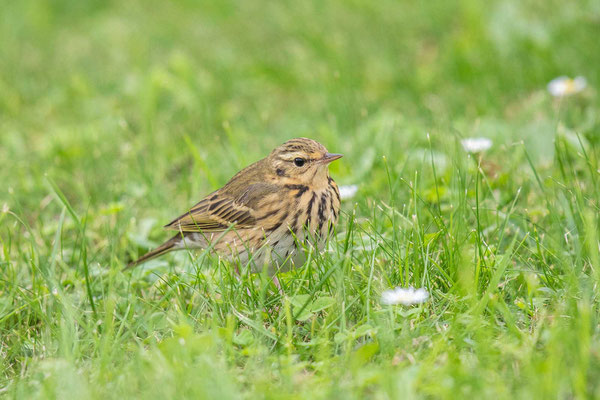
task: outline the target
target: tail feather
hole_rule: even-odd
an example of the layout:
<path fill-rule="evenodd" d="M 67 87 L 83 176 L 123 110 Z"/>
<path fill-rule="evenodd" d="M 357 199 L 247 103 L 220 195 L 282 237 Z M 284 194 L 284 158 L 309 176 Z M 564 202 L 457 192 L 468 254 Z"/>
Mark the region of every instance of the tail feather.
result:
<path fill-rule="evenodd" d="M 124 269 L 129 269 L 135 267 L 140 264 L 162 255 L 170 251 L 174 250 L 174 248 L 181 240 L 181 234 L 179 233 L 158 247 L 148 252 L 137 259 L 129 263 Z"/>

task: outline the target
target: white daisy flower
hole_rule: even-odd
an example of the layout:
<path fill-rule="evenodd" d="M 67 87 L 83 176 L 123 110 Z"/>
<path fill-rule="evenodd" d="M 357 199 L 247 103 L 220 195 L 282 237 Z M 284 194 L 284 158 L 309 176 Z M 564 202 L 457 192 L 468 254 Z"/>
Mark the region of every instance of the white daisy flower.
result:
<path fill-rule="evenodd" d="M 584 90 L 587 86 L 587 82 L 585 78 L 581 76 L 572 79 L 566 76 L 561 76 L 550 81 L 547 86 L 547 89 L 552 96 L 557 97 L 561 97 L 576 94 Z"/>
<path fill-rule="evenodd" d="M 382 304 L 387 305 L 392 305 L 401 304 L 406 306 L 414 304 L 419 304 L 425 302 L 429 298 L 429 294 L 426 289 L 422 288 L 416 289 L 412 287 L 406 288 L 397 287 L 394 289 L 383 291 L 381 300 Z"/>
<path fill-rule="evenodd" d="M 339 187 L 339 191 L 341 199 L 349 199 L 353 197 L 354 197 L 358 190 L 358 186 L 356 185 L 343 185 Z"/>
<path fill-rule="evenodd" d="M 460 141 L 465 151 L 472 153 L 479 153 L 488 150 L 493 144 L 492 140 L 482 137 L 477 138 L 467 138 Z"/>

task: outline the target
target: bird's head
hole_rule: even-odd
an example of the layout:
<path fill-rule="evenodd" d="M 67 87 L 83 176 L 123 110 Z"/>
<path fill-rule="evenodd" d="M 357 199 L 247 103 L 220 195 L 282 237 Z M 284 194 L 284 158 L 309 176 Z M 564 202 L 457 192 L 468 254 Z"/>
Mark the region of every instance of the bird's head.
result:
<path fill-rule="evenodd" d="M 290 140 L 275 148 L 269 156 L 270 165 L 274 174 L 287 183 L 309 185 L 315 187 L 323 187 L 328 184 L 328 165 L 329 163 L 342 157 L 342 154 L 337 154 L 329 153 L 323 145 L 311 139 L 305 138 L 297 138 Z"/>

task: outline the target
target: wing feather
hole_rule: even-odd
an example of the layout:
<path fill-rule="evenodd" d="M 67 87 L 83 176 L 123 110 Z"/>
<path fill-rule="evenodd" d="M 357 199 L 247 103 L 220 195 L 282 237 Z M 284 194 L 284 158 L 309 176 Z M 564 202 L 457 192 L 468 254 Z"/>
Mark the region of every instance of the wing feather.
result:
<path fill-rule="evenodd" d="M 226 191 L 218 191 L 202 200 L 191 208 L 188 212 L 183 214 L 166 225 L 165 229 L 181 231 L 182 232 L 219 232 L 228 229 L 231 225 L 235 224 L 236 229 L 254 227 L 256 224 L 256 211 L 253 209 L 258 205 L 259 201 L 267 195 L 277 191 L 277 186 L 270 184 L 261 183 L 248 186 L 249 187 L 238 196 L 233 193 L 229 193 Z"/>

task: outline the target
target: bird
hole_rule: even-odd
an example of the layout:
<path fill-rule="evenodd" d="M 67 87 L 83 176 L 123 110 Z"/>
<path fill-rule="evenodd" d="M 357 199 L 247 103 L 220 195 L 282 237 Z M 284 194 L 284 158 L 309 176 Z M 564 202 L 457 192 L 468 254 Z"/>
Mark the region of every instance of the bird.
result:
<path fill-rule="evenodd" d="M 161 245 L 128 264 L 126 268 L 131 268 L 154 258 L 175 250 L 192 249 L 205 249 L 229 261 L 250 265 L 252 271 L 257 272 L 266 266 L 271 270 L 303 265 L 306 258 L 307 244 L 322 250 L 339 217 L 341 202 L 338 186 L 329 174 L 329 164 L 344 155 L 330 152 L 320 143 L 308 138 L 296 138 L 287 141 L 273 150 L 268 156 L 246 167 L 232 177 L 224 186 L 208 195 L 183 214 L 163 227 L 168 230 L 178 231 L 175 235 Z"/>

